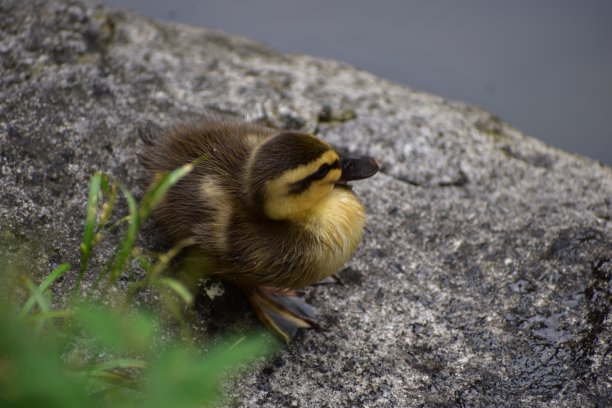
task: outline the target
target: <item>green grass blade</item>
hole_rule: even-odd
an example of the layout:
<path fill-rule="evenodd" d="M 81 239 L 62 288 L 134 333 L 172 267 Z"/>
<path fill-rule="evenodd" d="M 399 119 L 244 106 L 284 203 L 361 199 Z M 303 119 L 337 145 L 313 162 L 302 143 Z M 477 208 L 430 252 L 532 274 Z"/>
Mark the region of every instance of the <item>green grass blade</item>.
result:
<path fill-rule="evenodd" d="M 124 309 L 112 310 L 102 306 L 82 304 L 77 307 L 75 319 L 79 326 L 93 341 L 93 345 L 101 350 L 105 348 L 109 348 L 122 355 L 133 352 L 138 353 L 145 352 L 153 346 L 155 339 L 155 322 L 153 318 L 146 314 Z"/>
<path fill-rule="evenodd" d="M 50 301 L 39 289 L 29 278 L 26 278 L 26 284 L 31 293 L 31 298 L 33 298 L 35 302 L 43 313 L 48 313 L 50 309 Z M 47 319 L 41 319 L 36 321 L 35 330 L 36 334 L 40 333 Z"/>
<path fill-rule="evenodd" d="M 47 312 L 40 312 L 32 315 L 30 318 L 36 320 L 43 320 L 59 318 L 69 318 L 75 316 L 75 311 L 70 309 L 65 309 L 63 310 L 51 310 Z"/>
<path fill-rule="evenodd" d="M 80 381 L 69 374 L 63 359 L 63 353 L 64 349 L 58 339 L 62 334 L 58 332 L 56 325 L 51 325 L 44 335 L 37 335 L 31 324 L 23 319 L 16 318 L 7 313 L 7 309 L 0 309 L 0 353 L 2 364 L 0 372 L 0 407 L 30 407 L 37 406 L 71 408 L 90 407 L 96 407 L 95 401 L 87 397 L 87 391 Z"/>
<path fill-rule="evenodd" d="M 192 293 L 180 282 L 174 279 L 170 278 L 162 278 L 160 280 L 161 284 L 165 285 L 173 291 L 187 304 L 192 304 L 194 298 Z"/>
<path fill-rule="evenodd" d="M 94 234 L 97 224 L 97 218 L 99 202 L 99 194 L 101 187 L 102 174 L 98 172 L 93 175 L 90 184 L 87 206 L 87 212 L 84 232 L 82 241 L 80 246 L 81 254 L 81 270 L 85 270 L 91 251 Z"/>
<path fill-rule="evenodd" d="M 106 233 L 110 234 L 120 227 L 124 224 L 130 222 L 130 216 L 125 216 L 115 222 L 106 229 Z"/>
<path fill-rule="evenodd" d="M 149 408 L 163 408 L 172 406 L 193 407 L 209 406 L 213 402 L 219 401 L 222 394 L 220 385 L 227 374 L 238 368 L 270 353 L 272 349 L 270 341 L 260 336 L 249 336 L 231 349 L 227 346 L 227 341 L 209 353 L 202 355 L 191 352 L 185 349 L 171 349 L 161 354 L 157 361 L 153 361 L 144 378 L 145 406 Z"/>
<path fill-rule="evenodd" d="M 113 258 L 110 270 L 110 283 L 115 282 L 120 275 L 127 261 L 130 259 L 136 236 L 140 226 L 140 221 L 138 213 L 138 206 L 134 197 L 131 193 L 125 186 L 120 184 L 120 187 L 127 201 L 130 217 L 126 234 L 118 250 Z"/>
<path fill-rule="evenodd" d="M 159 181 L 152 185 L 148 192 L 143 197 L 140 204 L 139 215 L 141 220 L 147 219 L 151 212 L 160 202 L 170 187 L 177 183 L 182 178 L 194 169 L 194 163 L 188 163 L 169 173 L 164 175 Z"/>
<path fill-rule="evenodd" d="M 103 175 L 99 171 L 93 175 L 91 179 L 87 205 L 87 210 L 84 233 L 82 241 L 80 245 L 81 258 L 81 262 L 76 284 L 73 292 L 73 296 L 77 294 L 80 288 L 81 282 L 89 260 L 90 259 L 93 246 L 93 242 L 96 228 L 99 203 L 99 195 L 101 188 Z"/>
<path fill-rule="evenodd" d="M 165 270 L 173 259 L 185 248 L 194 245 L 196 242 L 195 238 L 187 238 L 180 241 L 168 251 L 158 256 L 158 261 L 147 270 L 149 275 L 149 279 L 153 281 Z"/>
<path fill-rule="evenodd" d="M 93 368 L 92 372 L 99 372 L 111 370 L 116 369 L 129 369 L 133 368 L 140 369 L 146 369 L 148 365 L 145 361 L 137 359 L 123 358 L 119 358 L 121 359 L 116 359 L 99 364 Z"/>
<path fill-rule="evenodd" d="M 191 345 L 192 337 L 190 327 L 188 326 L 184 315 L 182 311 L 182 306 L 176 298 L 176 297 L 172 295 L 172 292 L 165 288 L 161 291 L 159 286 L 156 287 L 161 299 L 161 303 L 163 307 L 174 319 L 180 326 L 183 335 L 183 339 L 187 341 Z"/>
<path fill-rule="evenodd" d="M 110 218 L 116 200 L 117 194 L 117 187 L 116 183 L 109 184 L 108 178 L 105 174 L 102 178 L 102 189 L 108 199 L 102 206 L 101 212 L 100 216 L 99 227 L 102 228 L 106 225 Z"/>
<path fill-rule="evenodd" d="M 71 266 L 69 263 L 63 263 L 58 266 L 42 281 L 38 287 L 38 291 L 44 294 L 51 284 L 69 270 Z M 26 316 L 29 313 L 36 302 L 35 296 L 31 296 L 25 303 L 20 311 L 19 316 L 22 317 Z"/>
<path fill-rule="evenodd" d="M 129 210 L 129 222 L 126 234 L 118 250 L 117 250 L 110 263 L 110 283 L 115 282 L 123 271 L 126 264 L 131 257 L 137 233 L 142 223 L 150 214 L 153 209 L 162 199 L 168 189 L 193 169 L 194 164 L 190 163 L 179 168 L 165 175 L 156 183 L 152 187 L 144 196 L 138 206 L 135 199 L 128 189 L 123 184 L 118 185 L 127 201 Z"/>
<path fill-rule="evenodd" d="M 153 265 L 147 256 L 143 255 L 137 255 L 139 256 L 135 256 L 135 258 L 139 265 L 143 270 L 147 272 L 150 271 L 153 266 Z"/>
<path fill-rule="evenodd" d="M 35 300 L 34 301 L 39 307 L 42 312 L 49 312 L 50 308 L 50 305 L 47 299 L 44 295 L 39 289 L 39 287 L 34 284 L 28 277 L 26 283 L 31 293 L 31 297 Z M 21 314 L 20 312 L 20 317 L 22 317 Z"/>
<path fill-rule="evenodd" d="M 270 335 L 265 333 L 261 335 L 252 335 L 244 336 L 231 344 L 231 346 L 223 346 L 213 350 L 203 359 L 206 363 L 203 372 L 210 376 L 215 376 L 217 371 L 228 370 L 240 364 L 251 361 L 269 354 L 274 350 L 275 339 L 271 339 Z"/>

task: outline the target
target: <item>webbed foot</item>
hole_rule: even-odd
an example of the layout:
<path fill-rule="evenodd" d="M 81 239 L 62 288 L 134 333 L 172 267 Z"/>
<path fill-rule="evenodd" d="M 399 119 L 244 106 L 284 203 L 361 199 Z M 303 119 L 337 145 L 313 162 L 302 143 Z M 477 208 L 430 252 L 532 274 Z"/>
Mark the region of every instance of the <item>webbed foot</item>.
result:
<path fill-rule="evenodd" d="M 328 277 L 327 277 L 320 281 L 314 284 L 315 285 L 329 285 L 336 284 L 342 286 L 344 286 L 344 282 L 340 276 L 336 273 L 334 273 L 334 274 Z"/>
<path fill-rule="evenodd" d="M 300 290 L 293 290 L 262 286 L 257 287 L 243 288 L 256 314 L 262 323 L 280 337 L 287 343 L 291 341 L 299 329 L 303 329 L 320 328 L 319 324 L 316 319 L 313 308 L 304 300 L 304 292 Z"/>

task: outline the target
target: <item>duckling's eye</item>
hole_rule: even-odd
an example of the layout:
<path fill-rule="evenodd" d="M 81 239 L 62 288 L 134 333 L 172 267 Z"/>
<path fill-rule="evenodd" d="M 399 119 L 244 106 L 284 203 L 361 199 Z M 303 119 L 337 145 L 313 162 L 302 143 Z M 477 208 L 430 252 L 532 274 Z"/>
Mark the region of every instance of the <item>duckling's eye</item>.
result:
<path fill-rule="evenodd" d="M 326 164 L 321 165 L 317 171 L 310 176 L 314 180 L 320 180 L 324 178 L 328 173 L 331 168 L 330 164 L 324 163 Z"/>

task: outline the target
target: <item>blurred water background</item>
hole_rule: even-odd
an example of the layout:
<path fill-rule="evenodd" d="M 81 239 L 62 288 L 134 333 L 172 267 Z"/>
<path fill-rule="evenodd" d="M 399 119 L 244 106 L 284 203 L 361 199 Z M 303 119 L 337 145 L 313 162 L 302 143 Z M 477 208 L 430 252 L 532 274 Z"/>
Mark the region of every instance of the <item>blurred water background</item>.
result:
<path fill-rule="evenodd" d="M 612 166 L 612 0 L 464 0 L 460 1 L 446 0 L 258 0 L 101 0 L 108 5 L 132 10 L 154 18 L 213 28 L 259 40 L 283 52 L 302 53 L 339 60 L 416 89 L 481 106 L 526 133 L 565 150 L 585 155 Z"/>

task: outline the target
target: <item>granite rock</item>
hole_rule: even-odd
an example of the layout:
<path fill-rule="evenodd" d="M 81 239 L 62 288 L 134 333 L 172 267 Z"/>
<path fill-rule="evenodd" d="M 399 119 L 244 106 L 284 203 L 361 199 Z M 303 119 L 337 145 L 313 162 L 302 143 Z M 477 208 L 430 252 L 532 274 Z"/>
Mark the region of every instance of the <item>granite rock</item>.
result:
<path fill-rule="evenodd" d="M 42 275 L 63 259 L 77 263 L 89 176 L 99 169 L 113 175 L 138 192 L 138 126 L 150 119 L 163 126 L 210 111 L 233 113 L 254 121 L 313 132 L 346 150 L 373 155 L 383 165 L 379 175 L 356 185 L 370 212 L 367 233 L 357 255 L 340 274 L 347 284 L 311 287 L 307 296 L 320 315 L 324 330 L 301 332 L 296 341 L 228 386 L 231 405 L 256 407 L 449 406 L 609 406 L 612 396 L 612 367 L 610 317 L 612 262 L 612 169 L 594 161 L 554 149 L 524 134 L 481 109 L 412 90 L 335 61 L 280 53 L 254 41 L 206 29 L 163 23 L 78 0 L 35 1 L 4 0 L 0 4 L 0 240 L 6 249 L 19 243 L 31 247 L 31 263 Z M 235 331 L 258 325 L 239 293 L 226 287 L 224 295 L 199 307 L 194 325 L 200 332 Z M 150 225 L 141 236 L 144 247 L 164 241 Z M 218 312 L 215 301 L 233 304 L 231 316 Z M 99 257 L 108 256 L 109 247 L 101 247 Z M 69 288 L 73 273 L 62 284 Z"/>

